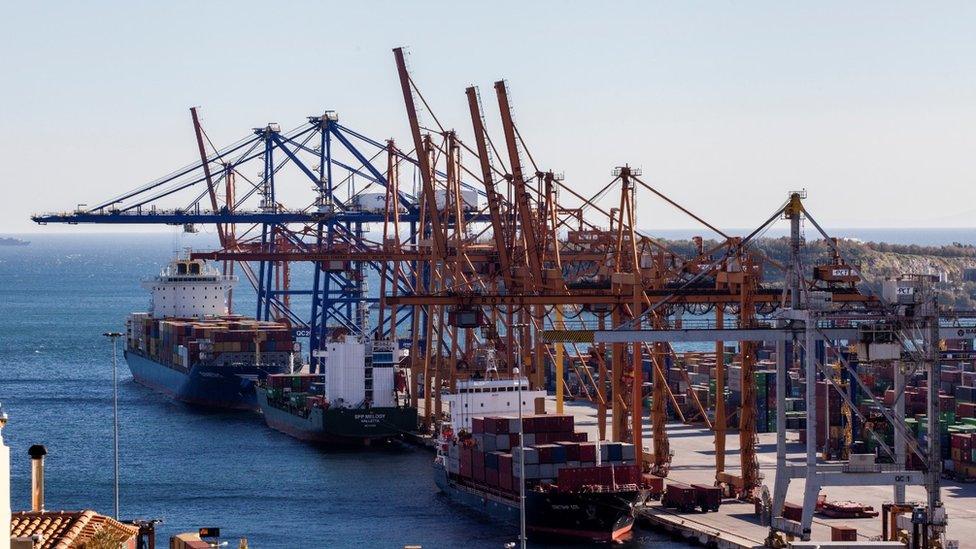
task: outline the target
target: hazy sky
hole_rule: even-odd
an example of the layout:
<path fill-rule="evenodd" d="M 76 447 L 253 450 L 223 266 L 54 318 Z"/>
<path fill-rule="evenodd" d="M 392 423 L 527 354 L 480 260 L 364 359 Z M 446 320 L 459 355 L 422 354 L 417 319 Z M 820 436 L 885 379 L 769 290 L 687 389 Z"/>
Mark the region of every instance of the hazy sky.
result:
<path fill-rule="evenodd" d="M 337 110 L 345 124 L 379 139 L 395 136 L 406 144 L 408 131 L 390 48 L 408 46 L 412 73 L 443 122 L 471 135 L 463 88 L 476 83 L 487 96 L 495 79 L 508 79 L 519 126 L 539 164 L 565 173 L 576 189 L 593 192 L 607 182 L 613 165 L 640 165 L 647 181 L 720 227 L 757 226 L 794 188 L 809 190 L 808 206 L 824 225 L 839 227 L 973 227 L 976 214 L 976 4 L 969 2 L 763 2 L 71 2 L 6 2 L 0 39 L 0 174 L 5 195 L 0 204 L 0 232 L 70 229 L 32 226 L 29 214 L 92 203 L 155 178 L 191 161 L 197 155 L 187 107 L 201 105 L 204 125 L 216 143 L 231 143 L 269 120 L 289 129 L 327 108 Z M 644 193 L 640 202 L 641 227 L 686 227 L 692 223 L 665 210 Z M 489 110 L 489 126 L 498 135 L 497 115 Z"/>

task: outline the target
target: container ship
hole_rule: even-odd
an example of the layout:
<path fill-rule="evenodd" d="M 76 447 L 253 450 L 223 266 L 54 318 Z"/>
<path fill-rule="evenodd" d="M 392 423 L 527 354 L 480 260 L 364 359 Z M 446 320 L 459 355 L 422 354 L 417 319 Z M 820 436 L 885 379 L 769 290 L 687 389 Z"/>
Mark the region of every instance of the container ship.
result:
<path fill-rule="evenodd" d="M 524 476 L 519 465 L 519 421 L 512 412 L 517 412 L 519 396 L 517 383 L 522 383 L 523 406 L 544 393 L 540 391 L 529 391 L 526 380 L 459 381 L 457 392 L 443 397 L 450 407 L 451 421 L 442 427 L 434 470 L 435 484 L 451 499 L 502 521 L 517 523 L 520 519 L 520 482 L 525 484 L 526 537 L 533 540 L 561 540 L 594 543 L 616 542 L 627 538 L 635 522 L 635 510 L 663 488 L 662 479 L 641 473 L 635 464 L 635 446 L 626 443 L 588 442 L 586 433 L 575 431 L 573 417 L 566 415 L 523 415 Z M 475 416 L 482 409 L 500 410 L 507 415 Z"/>
<path fill-rule="evenodd" d="M 267 424 L 273 428 L 301 440 L 329 445 L 350 446 L 364 446 L 389 441 L 417 428 L 417 409 L 409 406 L 406 377 L 399 364 L 399 355 L 395 342 L 386 340 L 371 340 L 351 334 L 333 334 L 315 355 L 320 357 L 321 373 L 285 374 L 271 375 L 256 387 L 257 398 Z"/>
<path fill-rule="evenodd" d="M 295 356 L 300 350 L 288 325 L 284 323 L 259 321 L 228 313 L 228 293 L 237 279 L 221 274 L 201 260 L 174 260 L 157 276 L 142 283 L 151 295 L 149 312 L 132 313 L 126 321 L 126 344 L 124 356 L 136 382 L 190 404 L 216 408 L 254 410 L 258 408 L 254 384 L 270 374 L 292 372 Z"/>

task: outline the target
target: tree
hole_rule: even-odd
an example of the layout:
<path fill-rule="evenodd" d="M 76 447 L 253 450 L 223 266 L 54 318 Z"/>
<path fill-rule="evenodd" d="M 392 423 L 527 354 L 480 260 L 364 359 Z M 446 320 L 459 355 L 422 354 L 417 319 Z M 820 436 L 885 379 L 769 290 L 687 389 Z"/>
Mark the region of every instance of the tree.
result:
<path fill-rule="evenodd" d="M 81 545 L 81 549 L 120 549 L 130 537 L 111 530 L 103 526 L 86 542 Z"/>

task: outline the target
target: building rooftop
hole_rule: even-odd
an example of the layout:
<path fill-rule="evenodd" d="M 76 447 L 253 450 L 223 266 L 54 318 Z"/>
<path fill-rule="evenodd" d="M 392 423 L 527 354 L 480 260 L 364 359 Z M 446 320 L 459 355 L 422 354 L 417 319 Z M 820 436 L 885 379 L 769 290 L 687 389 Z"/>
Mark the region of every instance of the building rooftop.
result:
<path fill-rule="evenodd" d="M 106 528 L 127 540 L 137 535 L 139 531 L 137 527 L 123 524 L 109 517 L 98 514 L 90 509 L 82 511 L 35 511 L 13 512 L 11 518 L 11 537 L 30 537 L 38 534 L 42 539 L 35 549 L 67 549 L 71 547 L 78 547 L 88 541 L 99 531 Z"/>

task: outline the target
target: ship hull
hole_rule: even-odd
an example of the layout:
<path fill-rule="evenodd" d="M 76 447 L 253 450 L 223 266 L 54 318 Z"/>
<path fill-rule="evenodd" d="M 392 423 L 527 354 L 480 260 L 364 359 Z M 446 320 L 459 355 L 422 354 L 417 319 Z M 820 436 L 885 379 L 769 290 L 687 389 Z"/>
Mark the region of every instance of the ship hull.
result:
<path fill-rule="evenodd" d="M 540 492 L 531 490 L 526 492 L 526 533 L 530 540 L 562 540 L 595 543 L 608 543 L 627 538 L 634 525 L 633 507 L 647 497 L 640 491 L 628 492 L 579 494 L 563 494 L 552 492 Z M 518 500 L 462 484 L 450 478 L 442 466 L 434 464 L 435 484 L 453 500 L 468 507 L 504 522 L 517 523 L 520 519 Z"/>
<path fill-rule="evenodd" d="M 317 407 L 301 410 L 276 406 L 269 402 L 266 390 L 262 387 L 256 387 L 257 401 L 268 426 L 302 441 L 326 445 L 343 446 L 364 446 L 391 440 L 416 429 L 417 421 L 417 411 L 413 408 L 327 409 Z"/>
<path fill-rule="evenodd" d="M 199 365 L 191 367 L 185 371 L 162 364 L 140 354 L 127 350 L 124 354 L 125 359 L 136 382 L 185 403 L 203 407 L 236 410 L 258 410 L 258 405 L 254 390 L 254 380 L 267 374 L 263 371 L 253 367 L 210 367 Z"/>

